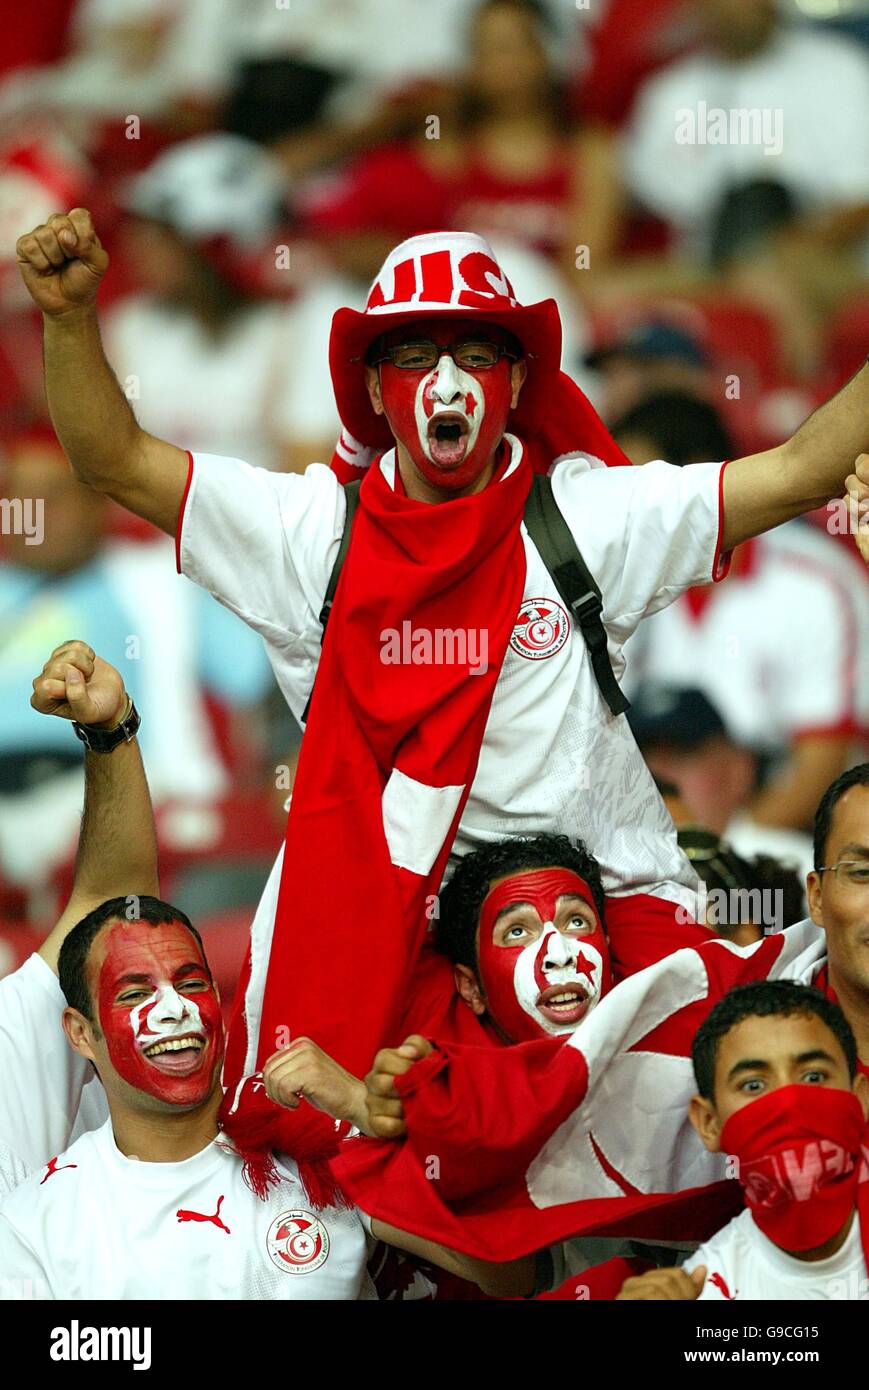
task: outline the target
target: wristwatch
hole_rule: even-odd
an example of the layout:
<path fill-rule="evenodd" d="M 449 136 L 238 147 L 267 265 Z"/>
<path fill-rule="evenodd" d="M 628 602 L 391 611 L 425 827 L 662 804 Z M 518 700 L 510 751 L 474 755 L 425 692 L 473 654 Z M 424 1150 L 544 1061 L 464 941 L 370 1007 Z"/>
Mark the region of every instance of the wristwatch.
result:
<path fill-rule="evenodd" d="M 138 731 L 142 721 L 131 696 L 127 696 L 127 708 L 123 719 L 111 730 L 96 726 L 83 725 L 76 721 L 72 724 L 76 735 L 85 745 L 89 751 L 97 753 L 110 753 L 122 743 L 131 741 Z"/>

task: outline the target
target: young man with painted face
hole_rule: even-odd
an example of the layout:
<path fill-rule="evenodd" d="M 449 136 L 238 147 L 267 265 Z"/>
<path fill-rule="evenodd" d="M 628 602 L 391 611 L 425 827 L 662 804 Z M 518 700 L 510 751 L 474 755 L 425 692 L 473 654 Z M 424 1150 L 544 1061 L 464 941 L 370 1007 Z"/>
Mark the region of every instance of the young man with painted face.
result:
<path fill-rule="evenodd" d="M 321 608 L 346 518 L 346 498 L 333 472 L 313 465 L 303 477 L 270 474 L 234 460 L 192 455 L 141 430 L 102 353 L 94 299 L 108 260 L 85 209 L 54 216 L 17 243 L 22 276 L 44 317 L 46 384 L 53 422 L 76 475 L 176 537 L 180 568 L 262 632 L 287 703 L 300 718 L 319 670 L 287 831 L 294 850 L 275 865 L 254 924 L 250 1002 L 264 997 L 260 1037 L 248 1039 L 240 1017 L 227 1057 L 232 1080 L 253 1075 L 272 1050 L 277 1016 L 310 1035 L 323 1011 L 303 982 L 319 967 L 317 933 L 296 930 L 339 908 L 348 877 L 371 876 L 360 910 L 335 956 L 326 1044 L 353 1071 L 394 1031 L 397 999 L 422 945 L 425 899 L 438 891 L 448 848 L 458 855 L 501 838 L 543 831 L 580 836 L 601 864 L 612 939 L 623 924 L 624 956 L 642 917 L 672 924 L 674 902 L 692 910 L 696 882 L 624 719 L 608 712 L 589 655 L 521 518 L 534 464 L 552 468 L 553 494 L 603 595 L 603 619 L 616 675 L 624 668 L 623 646 L 641 619 L 693 585 L 723 578 L 732 546 L 819 505 L 848 485 L 855 496 L 869 499 L 869 459 L 854 459 L 869 442 L 869 367 L 862 370 L 783 445 L 752 457 L 679 469 L 662 462 L 639 468 L 601 466 L 623 460 L 589 408 L 559 373 L 560 325 L 554 301 L 523 307 L 484 240 L 468 232 L 433 233 L 409 239 L 388 256 L 362 313 L 340 309 L 333 320 L 330 365 L 349 458 L 384 449 L 363 479 L 353 534 L 321 656 Z M 382 636 L 405 622 L 486 630 L 490 668 L 471 681 L 468 663 L 416 670 L 381 663 Z M 370 952 L 371 931 L 385 933 L 381 973 L 369 998 L 359 997 L 358 976 Z"/>
<path fill-rule="evenodd" d="M 94 1068 L 103 1090 L 109 1118 L 60 1153 L 44 1154 L 38 1168 L 0 1203 L 0 1297 L 103 1298 L 355 1299 L 373 1296 L 365 1271 L 367 1232 L 499 1292 L 525 1292 L 531 1275 L 527 1265 L 496 1271 L 411 1237 L 405 1245 L 392 1229 L 366 1221 L 356 1209 L 312 1203 L 302 1179 L 308 1175 L 286 1156 L 274 1155 L 274 1182 L 260 1197 L 251 1189 L 242 1159 L 220 1133 L 218 1118 L 225 1039 L 218 995 L 198 934 L 182 911 L 141 890 L 101 902 L 72 927 L 61 921 L 44 949 L 44 962 L 57 951 L 66 1039 L 75 1057 Z M 138 889 L 157 880 L 152 811 L 133 734 L 108 752 L 88 752 L 87 802 L 73 904 L 80 904 L 117 871 L 108 852 L 119 835 L 144 830 L 135 883 Z M 130 718 L 133 709 L 118 674 L 81 642 L 59 647 L 35 681 L 32 704 L 39 710 L 79 721 L 92 741 Z M 36 1060 L 20 1057 L 22 1078 L 30 1077 L 30 1091 L 4 1076 L 2 1141 L 15 1142 L 14 1110 L 20 1128 L 43 1127 L 42 1111 L 74 1106 L 74 1097 L 43 1094 L 51 1079 Z M 20 977 L 11 1004 L 28 1026 L 11 1046 L 33 1045 L 50 1054 L 57 1017 L 43 983 L 30 972 L 31 1004 Z M 60 1067 L 54 1080 L 74 1093 L 75 1078 Z M 44 1126 L 57 1133 L 58 1115 Z"/>
<path fill-rule="evenodd" d="M 866 1126 L 869 1084 L 858 1066 L 855 1039 L 840 1008 L 814 988 L 782 980 L 753 983 L 731 991 L 714 1008 L 696 1034 L 692 1054 L 698 1092 L 688 1114 L 706 1149 L 734 1157 L 747 1208 L 700 1248 L 680 1269 L 655 1270 L 627 1281 L 618 1297 L 627 1300 L 869 1300 L 869 1133 Z"/>

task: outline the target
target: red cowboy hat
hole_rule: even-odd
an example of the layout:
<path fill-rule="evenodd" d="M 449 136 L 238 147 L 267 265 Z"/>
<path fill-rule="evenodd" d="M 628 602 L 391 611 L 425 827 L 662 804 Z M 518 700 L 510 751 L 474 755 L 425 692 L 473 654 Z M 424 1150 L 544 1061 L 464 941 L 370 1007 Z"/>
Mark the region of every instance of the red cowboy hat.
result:
<path fill-rule="evenodd" d="M 547 390 L 556 382 L 560 368 L 562 329 L 557 303 L 551 298 L 529 306 L 520 305 L 489 244 L 477 234 L 465 232 L 436 232 L 415 236 L 401 243 L 389 254 L 371 288 L 364 312 L 341 307 L 333 316 L 329 356 L 334 391 L 341 420 L 357 441 L 367 446 L 387 447 L 394 442 L 385 418 L 375 414 L 369 400 L 364 373 L 364 355 L 374 339 L 394 327 L 439 314 L 491 323 L 507 329 L 522 343 L 528 372 L 518 405 L 511 417 L 511 429 L 536 428 L 544 412 Z"/>

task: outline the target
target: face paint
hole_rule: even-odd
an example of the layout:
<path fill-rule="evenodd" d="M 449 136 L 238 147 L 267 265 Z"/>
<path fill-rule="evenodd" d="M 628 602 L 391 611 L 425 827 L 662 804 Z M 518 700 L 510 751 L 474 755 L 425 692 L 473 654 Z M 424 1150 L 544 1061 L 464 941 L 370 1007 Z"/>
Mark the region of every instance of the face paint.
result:
<path fill-rule="evenodd" d="M 612 985 L 608 946 L 588 883 L 571 871 L 555 867 L 516 874 L 495 886 L 485 898 L 480 916 L 479 947 L 480 976 L 491 1016 L 507 1036 L 516 1042 L 572 1032 Z M 534 941 L 499 945 L 493 940 L 497 919 L 504 910 L 519 903 L 528 905 L 544 929 Z M 562 895 L 579 896 L 593 909 L 595 928 L 586 934 L 564 933 L 555 927 L 558 900 Z"/>
<path fill-rule="evenodd" d="M 475 373 L 457 366 L 445 352 L 434 369 L 424 372 L 402 370 L 385 361 L 380 367 L 381 395 L 387 420 L 397 440 L 404 445 L 422 476 L 435 487 L 460 490 L 474 483 L 496 451 L 505 430 L 512 397 L 511 363 L 503 357 L 494 366 Z"/>
<path fill-rule="evenodd" d="M 111 925 L 107 949 L 99 974 L 98 997 L 99 1020 L 113 1067 L 130 1085 L 169 1104 L 187 1107 L 202 1103 L 209 1095 L 223 1055 L 224 1033 L 218 998 L 197 942 L 180 922 L 159 926 L 139 921 Z"/>

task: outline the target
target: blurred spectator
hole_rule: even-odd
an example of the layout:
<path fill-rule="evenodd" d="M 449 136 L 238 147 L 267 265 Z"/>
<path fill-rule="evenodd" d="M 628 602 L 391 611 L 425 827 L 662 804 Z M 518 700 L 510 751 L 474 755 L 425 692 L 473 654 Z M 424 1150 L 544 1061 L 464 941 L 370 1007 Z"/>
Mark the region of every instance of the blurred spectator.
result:
<path fill-rule="evenodd" d="M 474 8 L 468 35 L 468 57 L 462 78 L 453 92 L 446 89 L 429 120 L 417 123 L 412 138 L 385 145 L 361 156 L 307 208 L 311 226 L 334 237 L 342 266 L 370 280 L 390 247 L 407 236 L 441 227 L 472 229 L 486 237 L 505 236 L 559 260 L 576 290 L 584 290 L 588 271 L 577 275 L 577 244 L 590 247 L 594 271 L 604 266 L 619 236 L 620 194 L 611 137 L 596 129 L 570 130 L 560 75 L 550 56 L 551 35 L 545 8 L 534 0 L 484 0 Z"/>
<path fill-rule="evenodd" d="M 775 0 L 701 0 L 708 41 L 702 53 L 681 59 L 651 79 L 640 95 L 627 148 L 627 174 L 631 188 L 646 208 L 664 218 L 676 232 L 680 249 L 714 266 L 732 288 L 765 306 L 781 326 L 791 369 L 804 374 L 818 367 L 824 317 L 866 274 L 856 255 L 869 229 L 869 64 L 858 46 L 824 31 L 788 25 Z"/>
<path fill-rule="evenodd" d="M 209 135 L 175 146 L 129 184 L 124 201 L 133 215 L 124 233 L 124 255 L 146 293 L 125 300 L 106 317 L 106 339 L 109 358 L 144 427 L 189 449 L 237 457 L 274 469 L 304 466 L 314 457 L 329 459 L 339 425 L 324 352 L 312 361 L 309 306 L 304 293 L 292 304 L 256 297 L 257 252 L 265 250 L 275 258 L 274 235 L 281 203 L 282 177 L 276 165 L 259 147 L 232 135 Z M 318 289 L 312 301 L 314 317 L 328 326 Z"/>
<path fill-rule="evenodd" d="M 703 348 L 689 332 L 677 325 L 660 320 L 648 319 L 639 322 L 622 334 L 596 348 L 586 356 L 586 366 L 599 374 L 600 380 L 596 394 L 596 404 L 604 419 L 611 423 L 630 411 L 648 396 L 658 392 L 681 392 L 700 398 L 708 391 L 709 359 Z"/>
<path fill-rule="evenodd" d="M 32 676 L 49 650 L 77 632 L 123 672 L 130 689 L 150 710 L 142 731 L 154 800 L 209 801 L 225 790 L 228 780 L 214 741 L 203 701 L 204 687 L 233 707 L 248 708 L 268 691 L 272 678 L 258 639 L 209 597 L 173 573 L 171 544 L 111 545 L 105 541 L 106 501 L 74 478 L 55 439 L 31 435 L 9 447 L 3 472 L 2 497 L 23 501 L 32 520 L 27 530 L 4 525 L 4 562 L 0 568 L 0 816 L 0 871 L 7 882 L 30 886 L 42 883 L 66 856 L 74 839 L 81 806 L 81 761 L 59 721 L 40 719 L 29 706 Z"/>
<path fill-rule="evenodd" d="M 757 823 L 751 818 L 750 807 L 761 786 L 766 767 L 764 759 L 752 748 L 733 740 L 717 710 L 701 690 L 676 684 L 646 682 L 633 697 L 628 718 L 634 737 L 661 790 L 677 828 L 686 825 L 702 826 L 723 838 L 741 856 L 770 855 L 795 868 L 803 880 L 812 867 L 812 841 L 808 833 Z"/>
<path fill-rule="evenodd" d="M 662 458 L 677 466 L 732 457 L 732 445 L 718 411 L 710 403 L 678 390 L 661 390 L 643 399 L 619 419 L 611 422 L 614 435 L 633 463 L 640 465 Z"/>
<path fill-rule="evenodd" d="M 723 583 L 687 591 L 674 605 L 653 616 L 629 646 L 628 693 L 645 681 L 702 689 L 721 714 L 731 737 L 776 764 L 765 786 L 753 796 L 749 808 L 752 818 L 765 824 L 800 829 L 806 827 L 823 789 L 848 763 L 856 740 L 865 736 L 868 681 L 869 588 L 838 544 L 815 528 L 798 521 L 744 543 L 734 551 L 729 576 Z M 648 444 L 635 460 L 667 457 L 667 447 L 678 434 L 678 454 L 695 460 L 705 449 L 705 439 L 699 432 L 694 447 L 675 420 L 657 419 L 652 401 L 635 412 L 631 448 L 638 448 L 636 419 L 639 414 Z M 697 403 L 685 407 L 684 425 Z"/>

